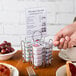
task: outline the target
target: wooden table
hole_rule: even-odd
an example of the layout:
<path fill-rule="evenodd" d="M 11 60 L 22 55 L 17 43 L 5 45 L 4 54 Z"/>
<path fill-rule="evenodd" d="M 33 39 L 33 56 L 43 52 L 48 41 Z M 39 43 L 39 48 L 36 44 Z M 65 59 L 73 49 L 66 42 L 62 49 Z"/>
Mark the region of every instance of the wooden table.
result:
<path fill-rule="evenodd" d="M 66 62 L 58 57 L 58 55 L 59 51 L 53 51 L 53 60 L 51 65 L 45 68 L 41 68 L 35 69 L 36 74 L 39 76 L 56 76 L 56 70 L 61 66 L 65 64 Z M 10 64 L 14 66 L 19 70 L 19 74 L 21 74 L 18 76 L 28 76 L 27 72 L 26 71 L 26 67 L 30 66 L 30 64 L 28 63 L 23 63 L 22 60 L 21 52 L 19 50 L 10 60 L 4 61 L 0 61 L 1 62 Z"/>

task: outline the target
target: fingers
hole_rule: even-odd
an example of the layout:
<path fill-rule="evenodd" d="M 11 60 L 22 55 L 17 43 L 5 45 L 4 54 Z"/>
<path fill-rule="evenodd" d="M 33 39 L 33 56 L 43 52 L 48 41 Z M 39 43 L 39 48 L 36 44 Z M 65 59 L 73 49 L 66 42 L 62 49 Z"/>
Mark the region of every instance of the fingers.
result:
<path fill-rule="evenodd" d="M 59 32 L 55 35 L 54 40 L 55 41 L 61 40 L 59 39 L 62 37 L 62 33 L 60 32 Z"/>
<path fill-rule="evenodd" d="M 74 41 L 72 41 L 71 45 L 72 47 L 76 46 L 76 40 Z"/>
<path fill-rule="evenodd" d="M 58 47 L 60 49 L 64 48 L 63 47 L 63 46 L 65 39 L 63 38 L 60 39 L 60 43 Z"/>
<path fill-rule="evenodd" d="M 60 33 L 59 35 L 55 35 L 54 40 L 54 41 L 58 41 L 61 37 L 62 35 Z"/>
<path fill-rule="evenodd" d="M 74 46 L 72 45 L 71 44 L 71 40 L 68 44 L 68 48 L 72 48 Z"/>
<path fill-rule="evenodd" d="M 76 46 L 76 40 L 72 41 L 72 39 L 69 43 L 69 44 L 68 48 L 72 48 L 72 47 Z"/>
<path fill-rule="evenodd" d="M 68 48 L 68 44 L 70 40 L 70 37 L 66 36 L 67 37 L 62 38 L 61 37 L 59 41 L 55 41 L 54 44 L 56 47 L 58 44 L 58 48 L 61 49 L 67 49 Z M 70 47 L 71 49 L 71 44 Z M 73 44 L 75 44 L 74 42 Z"/>
<path fill-rule="evenodd" d="M 70 39 L 67 35 L 65 38 L 61 38 L 60 41 L 60 43 L 58 47 L 60 49 L 67 49 L 68 47 L 68 43 L 70 40 Z"/>
<path fill-rule="evenodd" d="M 62 36 L 61 32 L 59 32 L 59 34 L 58 32 L 54 38 L 54 41 L 53 42 L 54 46 L 58 46 L 59 45 L 59 41 Z"/>
<path fill-rule="evenodd" d="M 53 42 L 54 46 L 55 46 L 59 45 L 59 41 L 55 41 Z"/>
<path fill-rule="evenodd" d="M 75 32 L 71 35 L 70 39 L 71 37 L 71 39 L 68 44 L 69 45 L 68 48 L 73 48 L 71 47 L 76 46 L 76 32 Z"/>
<path fill-rule="evenodd" d="M 67 36 L 66 35 L 63 47 L 63 49 L 67 49 L 68 47 L 68 43 L 70 40 L 71 39 Z"/>

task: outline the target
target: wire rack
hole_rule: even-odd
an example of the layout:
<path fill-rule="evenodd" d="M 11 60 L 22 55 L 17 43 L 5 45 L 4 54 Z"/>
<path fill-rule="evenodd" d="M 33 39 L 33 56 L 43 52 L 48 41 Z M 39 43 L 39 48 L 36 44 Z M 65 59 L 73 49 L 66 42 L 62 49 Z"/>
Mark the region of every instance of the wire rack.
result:
<path fill-rule="evenodd" d="M 35 68 L 38 67 L 43 66 L 44 67 L 49 65 L 50 63 L 51 65 L 52 58 L 53 60 L 52 56 L 53 42 L 52 44 L 53 40 L 51 39 L 50 39 L 47 41 L 46 42 L 44 37 L 43 39 L 42 33 L 39 31 L 35 31 L 32 36 L 32 41 L 34 42 L 27 41 L 26 38 L 24 42 L 22 39 L 21 44 L 21 48 L 22 52 L 23 62 L 30 62 Z"/>

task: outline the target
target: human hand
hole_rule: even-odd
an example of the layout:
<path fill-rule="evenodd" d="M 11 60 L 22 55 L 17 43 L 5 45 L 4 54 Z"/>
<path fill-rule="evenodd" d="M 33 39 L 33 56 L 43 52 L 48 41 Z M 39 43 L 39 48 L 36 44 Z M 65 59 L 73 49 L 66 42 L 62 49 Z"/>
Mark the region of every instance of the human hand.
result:
<path fill-rule="evenodd" d="M 71 47 L 76 46 L 76 32 L 74 32 L 70 37 L 71 40 L 70 40 L 68 44 L 68 48 L 73 48 Z"/>
<path fill-rule="evenodd" d="M 60 43 L 58 47 L 60 49 L 64 49 L 68 48 L 68 44 L 70 40 L 70 37 L 66 36 L 65 38 L 61 38 L 59 42 L 60 42 Z"/>
<path fill-rule="evenodd" d="M 55 36 L 53 44 L 56 46 L 59 46 L 57 47 L 62 48 L 63 45 L 63 48 L 67 48 L 64 46 L 68 46 L 64 44 L 67 43 L 67 45 L 69 40 L 70 40 L 68 37 L 70 37 L 73 33 L 74 32 L 76 31 L 76 22 L 72 24 L 65 27 L 58 32 Z M 65 37 L 67 36 L 67 38 Z M 65 39 L 69 39 L 67 40 Z M 63 40 L 63 38 L 64 38 L 64 39 Z"/>

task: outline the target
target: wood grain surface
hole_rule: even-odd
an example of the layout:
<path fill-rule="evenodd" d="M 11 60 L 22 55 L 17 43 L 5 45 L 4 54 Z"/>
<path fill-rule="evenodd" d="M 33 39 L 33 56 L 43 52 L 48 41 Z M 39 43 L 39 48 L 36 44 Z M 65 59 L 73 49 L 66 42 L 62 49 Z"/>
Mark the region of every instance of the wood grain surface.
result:
<path fill-rule="evenodd" d="M 45 67 L 42 67 L 35 69 L 35 71 L 37 75 L 38 76 L 56 76 L 56 70 L 61 66 L 65 64 L 66 62 L 58 57 L 58 55 L 59 51 L 53 51 L 53 59 L 51 65 L 48 66 L 44 68 Z M 33 66 L 31 64 L 27 63 L 23 63 L 22 56 L 22 55 L 21 51 L 18 51 L 12 58 L 6 61 L 0 61 L 1 64 L 1 62 L 4 63 L 10 64 L 16 67 L 19 71 L 19 76 L 28 76 L 28 74 L 26 70 L 26 67 L 31 66 Z"/>

